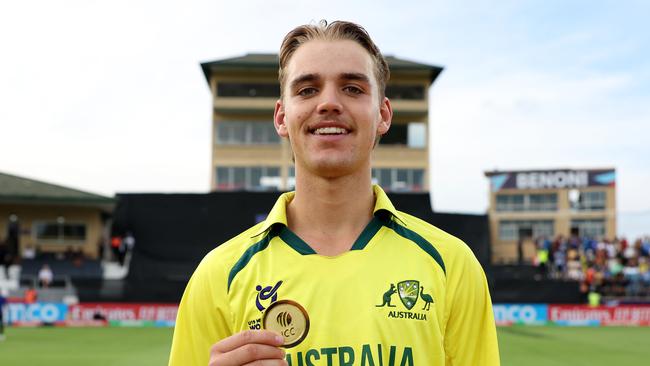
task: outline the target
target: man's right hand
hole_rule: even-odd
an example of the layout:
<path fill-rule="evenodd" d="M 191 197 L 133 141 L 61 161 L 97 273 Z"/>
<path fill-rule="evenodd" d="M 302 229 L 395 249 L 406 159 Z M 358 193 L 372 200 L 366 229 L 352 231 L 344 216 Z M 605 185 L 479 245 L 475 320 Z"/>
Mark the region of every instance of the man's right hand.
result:
<path fill-rule="evenodd" d="M 277 333 L 266 330 L 247 330 L 224 339 L 211 346 L 209 366 L 240 366 L 244 365 L 257 366 L 288 366 L 284 358 L 285 354 L 284 350 L 277 347 L 282 345 L 284 341 L 283 337 Z"/>

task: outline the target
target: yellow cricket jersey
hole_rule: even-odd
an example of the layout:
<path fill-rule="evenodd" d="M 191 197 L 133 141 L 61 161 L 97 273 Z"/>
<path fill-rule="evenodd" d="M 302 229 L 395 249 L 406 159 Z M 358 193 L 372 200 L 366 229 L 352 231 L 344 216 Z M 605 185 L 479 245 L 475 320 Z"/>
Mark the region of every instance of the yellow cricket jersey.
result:
<path fill-rule="evenodd" d="M 483 270 L 468 246 L 458 239 L 417 218 L 396 210 L 380 187 L 374 186 L 376 201 L 373 218 L 348 252 L 332 257 L 319 255 L 287 227 L 286 206 L 295 193 L 284 193 L 277 201 L 267 219 L 213 250 L 204 258 L 189 281 L 179 308 L 169 364 L 173 366 L 208 365 L 210 346 L 222 339 L 244 330 L 260 328 L 264 310 L 276 301 L 291 300 L 301 304 L 308 314 L 310 325 L 308 333 L 302 342 L 286 350 L 286 358 L 290 366 L 340 365 L 411 366 L 461 365 L 466 366 L 494 366 L 500 364 L 495 326 L 487 283 Z"/>

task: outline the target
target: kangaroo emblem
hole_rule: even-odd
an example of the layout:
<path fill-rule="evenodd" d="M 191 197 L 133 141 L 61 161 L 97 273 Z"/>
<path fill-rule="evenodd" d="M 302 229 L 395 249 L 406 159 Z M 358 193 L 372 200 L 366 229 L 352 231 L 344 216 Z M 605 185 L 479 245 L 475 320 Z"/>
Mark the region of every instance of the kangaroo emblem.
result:
<path fill-rule="evenodd" d="M 376 307 L 382 307 L 386 306 L 391 307 L 395 307 L 395 305 L 391 305 L 391 296 L 396 293 L 396 289 L 394 284 L 391 284 L 391 285 L 390 289 L 386 291 L 383 295 L 383 303 L 380 305 L 376 305 Z"/>

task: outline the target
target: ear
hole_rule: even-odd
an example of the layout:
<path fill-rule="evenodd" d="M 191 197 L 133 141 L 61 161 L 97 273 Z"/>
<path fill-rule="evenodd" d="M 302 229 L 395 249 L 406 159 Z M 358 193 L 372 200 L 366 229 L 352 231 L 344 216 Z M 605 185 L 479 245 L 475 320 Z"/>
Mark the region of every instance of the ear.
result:
<path fill-rule="evenodd" d="M 288 137 L 288 132 L 285 119 L 285 113 L 284 106 L 281 99 L 276 101 L 274 112 L 274 124 L 276 131 L 280 137 Z"/>
<path fill-rule="evenodd" d="M 379 110 L 381 119 L 376 132 L 380 135 L 383 135 L 388 132 L 392 121 L 393 113 L 392 107 L 389 99 L 385 97 L 380 103 Z"/>

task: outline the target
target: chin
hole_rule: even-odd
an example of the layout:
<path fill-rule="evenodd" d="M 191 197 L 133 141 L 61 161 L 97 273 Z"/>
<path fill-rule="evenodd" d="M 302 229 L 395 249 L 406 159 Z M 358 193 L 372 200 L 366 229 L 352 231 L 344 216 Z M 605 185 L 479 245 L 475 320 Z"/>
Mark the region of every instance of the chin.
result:
<path fill-rule="evenodd" d="M 329 160 L 315 162 L 312 166 L 312 170 L 316 175 L 327 178 L 337 178 L 342 176 L 349 175 L 353 173 L 359 169 L 359 165 L 351 161 L 332 160 L 328 159 Z"/>

